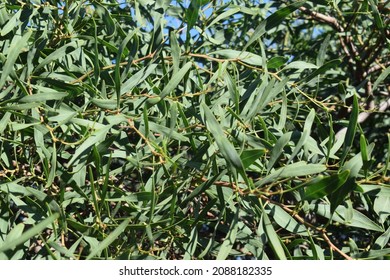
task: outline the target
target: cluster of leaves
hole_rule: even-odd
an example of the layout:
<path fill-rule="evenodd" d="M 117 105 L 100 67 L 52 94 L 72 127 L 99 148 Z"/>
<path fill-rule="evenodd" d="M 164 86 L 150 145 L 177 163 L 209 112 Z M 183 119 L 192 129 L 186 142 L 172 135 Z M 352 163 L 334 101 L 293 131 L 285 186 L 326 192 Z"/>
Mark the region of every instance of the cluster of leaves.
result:
<path fill-rule="evenodd" d="M 390 141 L 384 92 L 388 94 L 389 34 L 385 14 L 390 9 L 388 1 L 190 1 L 144 0 L 122 1 L 3 1 L 0 5 L 0 89 L 0 259 L 294 259 L 389 258 L 390 221 L 389 154 Z M 362 113 L 368 114 L 370 126 L 359 120 Z M 365 107 L 372 102 L 382 102 L 383 107 Z M 356 45 L 364 51 L 350 52 Z"/>

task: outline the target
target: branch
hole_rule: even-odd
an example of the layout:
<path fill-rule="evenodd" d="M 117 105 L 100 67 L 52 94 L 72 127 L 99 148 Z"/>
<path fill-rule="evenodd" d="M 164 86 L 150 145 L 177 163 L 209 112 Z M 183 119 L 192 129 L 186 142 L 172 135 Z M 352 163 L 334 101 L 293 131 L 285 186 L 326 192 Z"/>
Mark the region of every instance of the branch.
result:
<path fill-rule="evenodd" d="M 238 58 L 229 58 L 223 59 L 212 57 L 208 55 L 204 54 L 189 53 L 186 55 L 193 57 L 203 58 L 209 60 L 219 62 L 231 61 L 234 62 L 239 62 L 241 59 L 237 57 Z"/>
<path fill-rule="evenodd" d="M 353 258 L 352 258 L 339 249 L 338 247 L 333 244 L 327 235 L 326 232 L 322 232 L 322 235 L 325 240 L 332 250 L 336 251 L 337 252 L 346 259 L 349 260 L 353 260 Z"/>
<path fill-rule="evenodd" d="M 376 43 L 373 47 L 371 53 L 370 51 L 366 61 L 365 62 L 365 66 L 368 67 L 375 61 L 380 57 L 379 55 L 382 51 L 384 47 L 384 46 L 382 38 L 379 38 Z"/>
<path fill-rule="evenodd" d="M 387 61 L 387 62 L 380 64 L 375 65 L 371 67 L 363 74 L 365 76 L 363 77 L 367 77 L 370 74 L 377 71 L 385 69 L 388 66 L 390 66 L 390 61 Z"/>
<path fill-rule="evenodd" d="M 327 23 L 333 26 L 336 30 L 340 32 L 344 32 L 344 30 L 343 28 L 334 17 L 328 16 L 321 13 L 312 11 L 307 8 L 303 7 L 298 8 L 304 13 L 310 15 L 312 18 L 322 22 Z"/>
<path fill-rule="evenodd" d="M 155 57 L 156 51 L 138 59 L 132 61 L 131 64 L 133 65 L 137 64 L 142 61 L 147 59 L 151 59 Z M 80 77 L 70 82 L 70 84 L 74 84 L 82 82 L 82 81 L 90 75 L 94 73 L 94 70 L 91 70 L 89 71 Z M 100 68 L 100 70 L 106 70 L 115 68 L 117 64 L 112 64 Z M 123 66 L 124 66 L 128 64 L 127 60 L 126 62 L 122 62 L 118 65 Z"/>
<path fill-rule="evenodd" d="M 303 7 L 298 8 L 304 13 L 310 16 L 314 19 L 321 22 L 329 24 L 331 26 L 337 31 L 341 33 L 344 32 L 344 28 L 340 25 L 336 18 L 317 12 L 312 11 L 307 8 Z M 351 40 L 350 36 L 346 36 L 345 39 L 340 35 L 339 34 L 339 39 L 344 51 L 349 58 L 351 59 L 351 58 L 355 59 L 356 58 L 358 54 L 357 49 L 353 42 Z M 351 54 L 349 50 L 348 51 L 347 42 L 351 51 L 352 51 L 352 56 Z M 351 63 L 354 60 L 350 60 Z"/>
<path fill-rule="evenodd" d="M 367 112 L 363 112 L 358 115 L 358 123 L 363 123 L 372 113 L 377 112 L 385 112 L 390 106 L 390 99 L 387 100 L 380 103 L 377 110 L 375 111 Z M 347 127 L 345 127 L 341 129 L 335 134 L 336 139 L 338 139 L 346 134 L 347 130 Z"/>

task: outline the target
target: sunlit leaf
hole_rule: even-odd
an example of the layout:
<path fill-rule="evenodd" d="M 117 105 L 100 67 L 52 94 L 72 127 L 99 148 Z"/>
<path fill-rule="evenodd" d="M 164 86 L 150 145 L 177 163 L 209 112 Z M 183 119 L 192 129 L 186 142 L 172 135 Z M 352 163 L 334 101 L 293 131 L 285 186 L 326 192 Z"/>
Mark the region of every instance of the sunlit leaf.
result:
<path fill-rule="evenodd" d="M 26 241 L 35 236 L 39 234 L 46 228 L 52 224 L 59 216 L 59 215 L 60 214 L 56 213 L 47 218 L 21 234 L 17 233 L 18 237 L 16 239 L 16 233 L 12 241 L 8 242 L 4 244 L 0 247 L 0 252 L 2 252 L 15 248 L 17 245 L 22 244 Z M 18 226 L 18 230 L 22 229 Z"/>
<path fill-rule="evenodd" d="M 222 154 L 227 161 L 235 168 L 241 171 L 244 170 L 243 165 L 239 156 L 233 145 L 228 141 L 224 135 L 223 129 L 217 121 L 213 114 L 206 104 L 202 104 L 202 107 L 205 113 L 206 121 L 207 126 L 210 131 L 214 137 L 215 140 Z"/>
<path fill-rule="evenodd" d="M 11 74 L 15 65 L 15 62 L 23 49 L 27 43 L 32 34 L 32 30 L 28 29 L 22 37 L 18 36 L 14 36 L 13 40 L 12 40 L 6 60 L 5 64 L 2 67 L 2 71 L 0 81 L 0 89 L 4 84 L 9 75 Z"/>
<path fill-rule="evenodd" d="M 224 50 L 219 50 L 209 53 L 212 54 L 216 54 L 224 57 L 231 60 L 236 61 L 242 61 L 246 63 L 258 66 L 262 66 L 263 61 L 262 57 L 256 54 L 245 51 L 240 51 L 229 49 L 222 49 Z"/>
<path fill-rule="evenodd" d="M 365 215 L 354 209 L 353 212 L 353 220 L 346 222 L 345 218 L 345 214 L 346 208 L 340 204 L 335 211 L 333 215 L 330 210 L 331 210 L 329 205 L 323 204 L 313 205 L 313 204 L 309 207 L 320 215 L 332 220 L 346 225 L 351 227 L 355 227 L 380 232 L 384 232 L 383 228 L 376 223 L 370 219 Z"/>

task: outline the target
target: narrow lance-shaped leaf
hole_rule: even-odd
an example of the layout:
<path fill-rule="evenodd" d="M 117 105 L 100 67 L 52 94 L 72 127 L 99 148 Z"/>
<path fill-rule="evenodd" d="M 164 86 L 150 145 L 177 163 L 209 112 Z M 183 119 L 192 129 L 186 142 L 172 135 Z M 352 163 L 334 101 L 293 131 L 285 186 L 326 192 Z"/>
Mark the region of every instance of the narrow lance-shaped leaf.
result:
<path fill-rule="evenodd" d="M 11 114 L 10 112 L 6 112 L 0 120 L 0 133 L 2 134 L 8 125 L 9 125 Z"/>
<path fill-rule="evenodd" d="M 288 6 L 278 10 L 278 11 L 271 15 L 263 21 L 260 24 L 255 30 L 252 36 L 246 45 L 245 44 L 244 50 L 245 50 L 262 36 L 269 30 L 275 27 L 281 23 L 287 16 L 303 5 L 306 1 L 300 1 L 292 4 Z"/>
<path fill-rule="evenodd" d="M 12 73 L 15 62 L 17 59 L 20 53 L 27 43 L 29 39 L 32 34 L 32 32 L 29 28 L 28 30 L 22 37 L 14 36 L 13 40 L 12 40 L 8 55 L 7 54 L 7 59 L 5 63 L 2 68 L 2 72 L 0 80 L 0 88 L 2 88 L 8 76 L 8 75 Z"/>
<path fill-rule="evenodd" d="M 99 142 L 104 140 L 106 135 L 110 129 L 111 129 L 112 125 L 106 125 L 105 127 L 94 132 L 90 135 L 86 141 L 77 148 L 73 156 L 69 162 L 69 166 L 72 166 L 79 157 L 87 151 L 95 144 Z"/>
<path fill-rule="evenodd" d="M 322 66 L 325 60 L 326 52 L 326 50 L 329 45 L 331 37 L 329 33 L 321 45 L 319 52 L 316 59 L 317 66 Z"/>
<path fill-rule="evenodd" d="M 187 50 L 188 49 L 191 39 L 191 31 L 193 28 L 198 18 L 201 4 L 201 0 L 191 0 L 189 7 L 186 10 L 185 16 L 185 20 L 187 24 L 187 29 L 185 46 Z"/>
<path fill-rule="evenodd" d="M 378 6 L 377 1 L 372 0 L 368 0 L 370 4 L 374 17 L 376 25 L 379 28 L 377 29 L 383 30 L 384 28 L 384 24 L 381 17 L 381 13 L 380 15 L 377 5 Z"/>
<path fill-rule="evenodd" d="M 116 30 L 116 25 L 114 20 L 111 15 L 113 14 L 104 6 L 100 4 L 98 3 L 100 2 L 95 2 L 94 5 L 97 12 L 104 22 L 104 25 L 103 25 L 106 31 L 107 35 L 108 38 L 112 37 L 114 34 Z"/>
<path fill-rule="evenodd" d="M 11 230 L 6 236 L 4 242 L 1 239 L 0 243 L 1 241 L 0 245 L 9 243 L 14 241 L 15 240 L 16 240 L 22 235 L 25 228 L 25 224 L 24 223 L 20 223 L 11 229 Z"/>
<path fill-rule="evenodd" d="M 239 95 L 237 87 L 236 88 L 236 83 L 232 77 L 226 71 L 225 78 L 225 82 L 227 86 L 230 97 L 233 102 L 234 105 L 237 113 L 240 113 L 238 112 L 239 108 Z"/>
<path fill-rule="evenodd" d="M 11 19 L 9 19 L 6 25 L 2 26 L 2 29 L 0 33 L 0 37 L 1 35 L 2 37 L 6 35 L 10 32 L 19 24 L 21 15 L 23 10 L 24 9 L 21 9 L 13 15 Z"/>
<path fill-rule="evenodd" d="M 40 62 L 39 65 L 34 68 L 34 72 L 42 68 L 48 64 L 72 52 L 83 45 L 84 42 L 81 40 L 76 40 L 68 43 L 59 48 L 54 51 Z"/>
<path fill-rule="evenodd" d="M 321 198 L 332 193 L 342 186 L 348 178 L 350 173 L 348 169 L 342 172 L 325 177 L 319 177 L 314 179 L 310 182 L 307 185 L 304 196 L 304 199 L 308 200 L 312 200 L 316 199 Z"/>
<path fill-rule="evenodd" d="M 50 188 L 55 178 L 57 167 L 57 155 L 56 142 L 53 142 L 53 151 L 51 156 L 51 160 L 50 169 L 48 175 L 47 181 L 45 187 L 46 188 Z"/>
<path fill-rule="evenodd" d="M 288 58 L 280 56 L 275 56 L 277 57 L 272 57 L 267 63 L 267 68 L 269 69 L 273 69 L 278 68 L 285 64 L 288 60 Z"/>
<path fill-rule="evenodd" d="M 239 208 L 237 208 L 237 209 L 231 224 L 227 235 L 226 238 L 222 244 L 221 243 L 220 249 L 217 256 L 217 260 L 222 260 L 226 259 L 234 245 L 237 236 L 238 228 L 238 218 Z"/>
<path fill-rule="evenodd" d="M 389 257 L 390 255 L 390 248 L 385 248 L 387 249 L 377 250 L 371 250 L 367 252 L 363 252 L 353 256 L 355 257 L 353 258 L 360 259 L 368 259 L 377 260 L 386 256 Z"/>
<path fill-rule="evenodd" d="M 277 205 L 271 204 L 270 204 L 266 206 L 265 210 L 267 211 L 268 215 L 272 217 L 277 224 L 282 227 L 288 231 L 304 236 L 308 236 L 307 230 L 304 225 L 300 224 L 289 214 L 281 207 Z"/>
<path fill-rule="evenodd" d="M 358 119 L 359 111 L 359 107 L 358 98 L 355 94 L 353 97 L 353 106 L 350 118 L 349 117 L 349 122 L 345 138 L 343 149 L 343 153 L 341 157 L 341 162 L 344 162 L 345 159 L 351 147 L 352 147 L 356 131 Z"/>
<path fill-rule="evenodd" d="M 243 171 L 244 169 L 243 165 L 239 156 L 233 145 L 229 142 L 225 136 L 224 132 L 222 128 L 215 118 L 213 114 L 206 104 L 202 102 L 202 107 L 204 111 L 206 120 L 206 125 L 209 130 L 214 137 L 217 144 L 222 154 L 226 160 L 228 162 L 235 168 L 239 171 Z"/>
<path fill-rule="evenodd" d="M 363 162 L 362 157 L 360 153 L 358 153 L 352 158 L 343 165 L 341 169 L 343 171 L 350 171 L 349 177 L 343 185 L 330 195 L 329 199 L 331 203 L 331 208 L 332 214 L 338 206 L 344 202 L 346 197 L 354 190 L 357 188 L 356 178 L 360 171 L 363 166 Z"/>
<path fill-rule="evenodd" d="M 317 69 L 318 67 L 317 65 L 303 61 L 294 61 L 286 65 L 283 69 L 283 70 L 294 69 L 298 69 L 302 70 L 309 69 Z"/>
<path fill-rule="evenodd" d="M 248 168 L 250 166 L 257 160 L 262 156 L 265 154 L 265 149 L 252 149 L 248 150 L 243 150 L 240 156 L 240 157 L 243 164 L 244 168 Z"/>
<path fill-rule="evenodd" d="M 382 72 L 374 83 L 372 89 L 372 91 L 375 91 L 380 84 L 385 80 L 390 73 L 390 66 L 388 67 Z"/>
<path fill-rule="evenodd" d="M 57 92 L 51 91 L 49 92 L 44 92 L 36 94 L 29 95 L 25 96 L 18 101 L 25 103 L 40 102 L 42 102 L 43 103 L 49 100 L 60 100 L 67 96 L 69 94 L 65 92 Z"/>
<path fill-rule="evenodd" d="M 281 241 L 278 236 L 267 214 L 263 208 L 263 222 L 265 230 L 266 235 L 273 250 L 278 259 L 282 260 L 286 260 L 287 258 L 284 251 L 282 244 L 281 246 Z"/>
<path fill-rule="evenodd" d="M 331 153 L 335 138 L 335 135 L 333 127 L 333 122 L 332 115 L 330 114 L 328 114 L 329 119 L 328 120 L 329 130 L 329 134 L 327 146 L 327 153 L 326 155 L 328 161 L 331 155 Z"/>
<path fill-rule="evenodd" d="M 185 253 L 183 257 L 183 260 L 191 260 L 193 257 L 198 244 L 198 231 L 196 227 L 194 227 L 191 232 L 189 237 L 189 241 L 186 246 L 185 249 Z"/>
<path fill-rule="evenodd" d="M 173 75 L 171 79 L 168 83 L 164 88 L 159 96 L 162 99 L 166 97 L 169 94 L 176 88 L 183 78 L 187 73 L 192 66 L 192 62 L 188 62 L 174 75 Z"/>
<path fill-rule="evenodd" d="M 197 20 L 200 6 L 201 5 L 200 0 L 191 0 L 189 7 L 186 11 L 187 33 L 188 35 L 190 31 L 195 24 Z"/>
<path fill-rule="evenodd" d="M 282 100 L 281 109 L 279 115 L 279 121 L 277 127 L 279 130 L 283 130 L 283 129 L 285 126 L 287 120 L 288 106 L 288 101 L 287 96 L 285 92 L 286 91 L 282 91 Z"/>
<path fill-rule="evenodd" d="M 93 248 L 92 249 L 91 253 L 88 255 L 87 260 L 91 259 L 98 254 L 103 250 L 106 248 L 119 237 L 119 235 L 123 233 L 130 221 L 130 219 L 125 219 L 122 223 L 101 242 L 97 247 Z"/>
<path fill-rule="evenodd" d="M 304 127 L 303 132 L 291 155 L 287 163 L 287 164 L 290 163 L 301 149 L 301 147 L 305 144 L 307 140 L 310 135 L 311 128 L 315 117 L 315 110 L 313 109 L 312 108 L 308 116 L 307 117 Z"/>
<path fill-rule="evenodd" d="M 374 210 L 377 214 L 381 223 L 384 224 L 388 218 L 388 217 L 390 214 L 390 197 L 388 196 L 377 196 L 374 202 Z"/>
<path fill-rule="evenodd" d="M 120 69 L 122 54 L 126 48 L 127 45 L 129 41 L 134 35 L 136 32 L 136 30 L 134 30 L 126 36 L 126 37 L 122 42 L 119 48 L 117 55 L 115 69 L 115 84 L 117 103 L 117 107 L 119 110 L 121 91 L 121 83 L 122 83 L 120 75 Z"/>
<path fill-rule="evenodd" d="M 23 243 L 33 237 L 39 234 L 59 217 L 59 213 L 56 213 L 41 222 L 31 228 L 12 241 L 13 242 L 6 243 L 1 247 L 0 248 L 0 252 L 3 252 L 11 249 Z"/>
<path fill-rule="evenodd" d="M 363 162 L 363 163 L 368 161 L 369 156 L 368 153 L 367 144 L 366 139 L 363 133 L 360 136 L 360 142 L 359 140 L 360 144 L 361 154 Z"/>
<path fill-rule="evenodd" d="M 170 41 L 172 56 L 173 68 L 173 72 L 174 76 L 179 70 L 180 62 L 180 57 L 181 53 L 180 46 L 177 39 L 176 34 L 175 32 L 171 32 L 170 35 Z"/>
<path fill-rule="evenodd" d="M 229 49 L 220 49 L 222 50 L 217 50 L 209 53 L 209 55 L 216 54 L 224 57 L 228 59 L 233 61 L 238 60 L 248 64 L 251 64 L 257 66 L 262 66 L 263 62 L 263 60 L 261 56 L 260 55 L 245 51 L 241 51 Z"/>
<path fill-rule="evenodd" d="M 241 10 L 241 7 L 234 7 L 236 8 L 227 9 L 229 10 L 225 11 L 217 16 L 207 27 L 208 28 L 212 27 L 214 24 L 228 17 L 237 13 Z"/>
<path fill-rule="evenodd" d="M 285 147 L 290 140 L 292 133 L 293 132 L 289 132 L 287 133 L 286 133 L 279 138 L 271 152 L 271 154 L 267 167 L 268 174 L 276 162 L 277 160 L 283 152 L 284 147 Z"/>
<path fill-rule="evenodd" d="M 311 80 L 319 75 L 326 73 L 328 70 L 333 68 L 337 66 L 341 63 L 341 60 L 339 59 L 334 59 L 336 60 L 332 60 L 323 65 L 322 66 L 311 73 L 299 82 L 299 83 L 310 82 Z"/>
<path fill-rule="evenodd" d="M 97 85 L 99 77 L 100 77 L 100 72 L 99 55 L 98 44 L 99 44 L 97 36 L 97 28 L 96 23 L 94 19 L 91 20 L 93 20 L 94 32 L 94 59 L 93 64 L 94 62 L 94 67 L 93 69 L 94 71 L 95 85 Z"/>
<path fill-rule="evenodd" d="M 390 239 L 390 225 L 385 232 L 378 237 L 375 241 L 374 246 L 373 244 L 373 249 L 381 249 L 385 248 L 388 243 Z"/>
<path fill-rule="evenodd" d="M 311 210 L 315 211 L 318 214 L 328 219 L 332 219 L 333 221 L 348 225 L 349 227 L 353 227 L 362 228 L 366 230 L 371 230 L 379 232 L 384 232 L 383 228 L 366 216 L 354 208 L 353 211 L 352 220 L 346 222 L 345 215 L 347 210 L 345 206 L 341 205 L 337 207 L 337 208 L 333 213 L 331 210 L 331 205 L 323 204 L 314 204 L 314 203 L 309 206 Z"/>
<path fill-rule="evenodd" d="M 277 169 L 262 179 L 255 183 L 255 187 L 260 187 L 279 178 L 286 178 L 298 176 L 303 176 L 315 174 L 322 172 L 326 170 L 326 166 L 322 164 L 307 164 L 306 162 L 300 161 Z"/>

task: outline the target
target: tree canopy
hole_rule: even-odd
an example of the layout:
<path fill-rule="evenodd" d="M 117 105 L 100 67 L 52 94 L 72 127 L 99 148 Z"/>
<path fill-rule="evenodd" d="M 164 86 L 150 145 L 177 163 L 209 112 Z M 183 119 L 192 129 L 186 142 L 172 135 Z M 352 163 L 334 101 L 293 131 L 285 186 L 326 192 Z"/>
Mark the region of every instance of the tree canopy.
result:
<path fill-rule="evenodd" d="M 190 1 L 146 0 L 30 1 L 1 1 L 0 9 L 0 259 L 386 259 L 390 257 L 389 118 L 390 28 L 390 1 L 371 0 L 351 1 L 329 0 L 306 1 L 194 0 Z"/>

